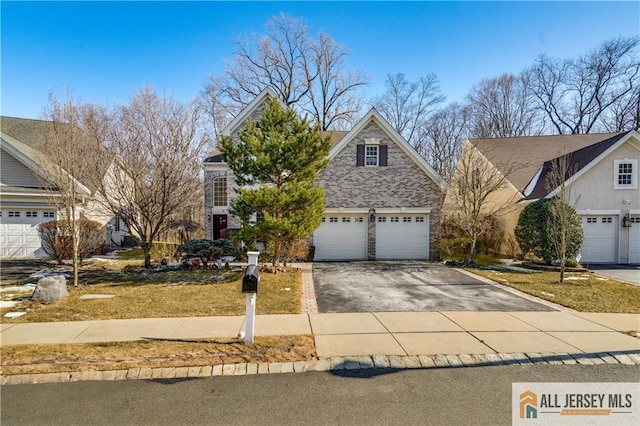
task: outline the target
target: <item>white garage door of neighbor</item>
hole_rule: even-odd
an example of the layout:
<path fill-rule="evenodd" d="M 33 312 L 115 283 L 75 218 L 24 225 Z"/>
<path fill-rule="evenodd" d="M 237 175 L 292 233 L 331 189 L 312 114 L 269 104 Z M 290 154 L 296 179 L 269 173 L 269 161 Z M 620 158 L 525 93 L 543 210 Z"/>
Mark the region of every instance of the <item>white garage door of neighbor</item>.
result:
<path fill-rule="evenodd" d="M 640 215 L 635 215 L 630 217 L 631 223 L 631 228 L 628 228 L 630 233 L 629 238 L 630 238 L 629 251 L 629 263 L 636 264 L 640 264 Z"/>
<path fill-rule="evenodd" d="M 429 247 L 429 219 L 428 215 L 386 214 L 377 216 L 376 231 L 376 260 L 389 260 L 396 259 L 400 260 L 419 259 L 424 260 L 428 259 Z"/>
<path fill-rule="evenodd" d="M 320 227 L 313 234 L 315 250 L 314 260 L 321 261 L 344 260 L 366 260 L 367 236 L 367 222 L 364 215 L 324 214 Z"/>
<path fill-rule="evenodd" d="M 37 224 L 44 220 L 39 216 L 43 215 L 41 211 L 9 210 L 4 210 L 0 219 L 0 257 L 7 258 L 32 257 L 38 257 L 41 246 L 41 241 L 37 231 Z"/>
<path fill-rule="evenodd" d="M 580 262 L 584 265 L 591 263 L 617 263 L 618 259 L 618 216 L 603 216 L 589 215 L 581 217 L 585 237 L 581 253 L 581 258 Z"/>

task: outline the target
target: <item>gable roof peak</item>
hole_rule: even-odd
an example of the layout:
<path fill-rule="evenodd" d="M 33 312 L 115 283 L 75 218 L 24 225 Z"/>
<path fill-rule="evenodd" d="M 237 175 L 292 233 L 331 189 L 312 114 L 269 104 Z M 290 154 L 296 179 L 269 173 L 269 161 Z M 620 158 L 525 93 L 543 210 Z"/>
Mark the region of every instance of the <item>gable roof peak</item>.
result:
<path fill-rule="evenodd" d="M 273 98 L 277 99 L 282 103 L 273 89 L 267 86 L 248 104 L 229 122 L 221 132 L 222 135 L 229 136 L 243 123 L 246 121 L 253 112 L 269 98 Z"/>
<path fill-rule="evenodd" d="M 373 106 L 346 134 L 331 150 L 329 154 L 329 159 L 333 159 L 339 153 L 363 130 L 370 121 L 374 120 L 389 137 L 394 142 L 435 182 L 438 184 L 441 189 L 445 189 L 446 185 L 443 179 L 427 162 L 391 125 Z"/>

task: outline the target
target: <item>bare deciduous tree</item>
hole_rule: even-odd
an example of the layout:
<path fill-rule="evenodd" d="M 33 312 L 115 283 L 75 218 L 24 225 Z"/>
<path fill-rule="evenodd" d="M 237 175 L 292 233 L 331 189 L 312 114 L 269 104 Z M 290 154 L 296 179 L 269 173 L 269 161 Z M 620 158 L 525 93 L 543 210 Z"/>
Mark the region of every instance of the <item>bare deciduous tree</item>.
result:
<path fill-rule="evenodd" d="M 576 171 L 571 162 L 571 154 L 559 156 L 551 161 L 551 166 L 545 180 L 545 190 L 554 195 L 554 199 L 549 206 L 548 238 L 560 262 L 560 273 L 559 282 L 563 284 L 567 258 L 580 248 L 584 237 L 580 221 L 573 206 L 577 203 L 579 196 L 575 198 L 572 192 L 572 186 L 567 185 L 567 180 Z"/>
<path fill-rule="evenodd" d="M 357 89 L 369 83 L 369 78 L 363 71 L 349 71 L 344 62 L 350 53 L 326 34 L 320 33 L 317 39 L 311 36 L 304 20 L 292 17 L 284 13 L 267 20 L 264 34 L 241 38 L 236 41 L 234 57 L 226 66 L 222 75 L 209 77 L 205 84 L 203 99 L 217 101 L 220 107 L 217 111 L 223 110 L 233 117 L 264 89 L 270 86 L 284 104 L 311 113 L 313 120 L 321 126 L 321 130 L 328 130 L 346 121 L 350 122 L 362 99 Z"/>
<path fill-rule="evenodd" d="M 450 184 L 447 197 L 452 218 L 470 240 L 470 247 L 465 260 L 466 264 L 471 264 L 477 253 L 477 240 L 485 232 L 492 222 L 487 220 L 487 217 L 503 215 L 513 208 L 517 195 L 517 191 L 513 191 L 513 195 L 506 197 L 498 196 L 502 189 L 508 188 L 509 178 L 522 165 L 513 158 L 503 164 L 496 159 L 487 158 L 468 142 L 465 146 Z"/>
<path fill-rule="evenodd" d="M 362 96 L 358 93 L 357 89 L 368 84 L 370 79 L 363 71 L 352 71 L 346 68 L 345 60 L 350 53 L 342 46 L 338 44 L 326 33 L 320 33 L 312 48 L 312 63 L 317 67 L 316 78 L 309 92 L 309 102 L 302 108 L 311 114 L 319 124 L 322 131 L 330 129 L 344 129 L 347 125 L 352 124 L 354 119 L 360 112 L 362 105 Z"/>
<path fill-rule="evenodd" d="M 426 143 L 419 137 L 425 135 L 419 131 L 429 116 L 445 98 L 440 92 L 438 80 L 435 74 L 429 74 L 421 78 L 416 82 L 409 82 L 403 73 L 388 74 L 385 83 L 386 89 L 384 94 L 374 99 L 373 105 L 389 122 L 396 131 L 400 134 L 417 150 Z"/>
<path fill-rule="evenodd" d="M 109 178 L 96 183 L 99 187 L 101 204 L 123 220 L 145 253 L 145 266 L 149 267 L 151 262 L 150 253 L 153 242 L 170 224 L 172 219 L 178 219 L 175 214 L 200 194 L 201 184 L 199 177 L 201 151 L 208 141 L 207 134 L 200 131 L 200 112 L 195 105 L 182 105 L 168 95 L 159 96 L 153 88 L 143 88 L 128 104 L 120 106 L 110 117 L 111 126 L 106 135 L 97 135 L 97 139 L 103 139 L 110 152 L 110 156 L 103 156 L 102 162 L 111 165 L 112 169 Z"/>
<path fill-rule="evenodd" d="M 420 145 L 415 147 L 419 154 L 424 157 L 447 182 L 451 179 L 464 144 L 468 138 L 467 122 L 467 118 L 461 107 L 457 103 L 453 103 L 444 108 L 437 111 L 431 115 L 420 129 L 421 135 L 418 139 L 420 140 Z"/>
<path fill-rule="evenodd" d="M 557 60 L 544 56 L 539 57 L 531 70 L 532 76 L 532 90 L 538 100 L 540 108 L 545 112 L 555 131 L 561 134 L 568 133 L 572 134 L 589 133 L 602 130 L 608 127 L 601 121 L 606 118 L 606 112 L 639 85 L 640 63 L 636 50 L 640 41 L 639 37 L 624 38 L 620 37 L 605 42 L 598 48 L 576 59 Z"/>
<path fill-rule="evenodd" d="M 640 129 L 640 83 L 635 89 L 614 103 L 607 112 L 603 122 L 604 130 L 611 132 L 619 132 L 631 130 L 636 130 Z"/>
<path fill-rule="evenodd" d="M 40 147 L 38 163 L 43 170 L 39 175 L 43 182 L 43 186 L 49 189 L 49 203 L 55 207 L 61 217 L 58 223 L 59 227 L 58 234 L 70 240 L 72 249 L 73 285 L 78 286 L 78 275 L 81 235 L 81 229 L 84 219 L 84 214 L 91 196 L 91 190 L 85 185 L 89 180 L 88 174 L 96 168 L 94 163 L 96 148 L 86 137 L 83 131 L 87 110 L 68 93 L 60 101 L 50 92 L 48 106 L 43 112 L 44 117 L 49 123 L 44 144 Z"/>
<path fill-rule="evenodd" d="M 504 74 L 496 78 L 485 79 L 473 87 L 467 97 L 470 121 L 469 126 L 473 137 L 482 138 L 496 138 L 526 136 L 541 134 L 544 129 L 544 123 L 539 111 L 535 105 L 535 100 L 530 87 L 530 76 L 528 72 L 524 72 L 519 75 Z"/>

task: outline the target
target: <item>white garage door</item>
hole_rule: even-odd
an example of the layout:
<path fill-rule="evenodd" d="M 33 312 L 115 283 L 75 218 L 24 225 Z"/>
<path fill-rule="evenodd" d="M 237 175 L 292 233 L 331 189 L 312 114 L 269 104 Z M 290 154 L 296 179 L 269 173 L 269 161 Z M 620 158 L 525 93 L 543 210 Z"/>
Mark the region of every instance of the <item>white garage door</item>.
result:
<path fill-rule="evenodd" d="M 54 220 L 53 213 L 34 210 L 17 210 L 7 209 L 2 211 L 2 215 L 0 218 L 0 257 L 7 258 L 34 257 L 44 257 L 45 255 L 41 249 L 41 241 L 37 231 L 37 224 L 44 221 Z"/>
<path fill-rule="evenodd" d="M 420 259 L 424 260 L 428 259 L 429 245 L 429 219 L 427 215 L 387 214 L 377 216 L 376 231 L 376 260 L 401 259 Z"/>
<path fill-rule="evenodd" d="M 344 260 L 366 260 L 367 234 L 367 223 L 364 215 L 354 215 L 324 214 L 320 227 L 313 234 L 315 250 L 314 260 L 321 261 Z"/>
<path fill-rule="evenodd" d="M 599 216 L 591 215 L 582 217 L 582 225 L 584 230 L 585 238 L 582 249 L 580 262 L 584 265 L 591 263 L 617 263 L 618 259 L 618 216 Z"/>
<path fill-rule="evenodd" d="M 629 249 L 629 263 L 640 264 L 640 216 L 636 215 L 630 217 L 631 223 L 631 228 L 629 228 L 630 235 L 629 236 L 630 240 Z"/>

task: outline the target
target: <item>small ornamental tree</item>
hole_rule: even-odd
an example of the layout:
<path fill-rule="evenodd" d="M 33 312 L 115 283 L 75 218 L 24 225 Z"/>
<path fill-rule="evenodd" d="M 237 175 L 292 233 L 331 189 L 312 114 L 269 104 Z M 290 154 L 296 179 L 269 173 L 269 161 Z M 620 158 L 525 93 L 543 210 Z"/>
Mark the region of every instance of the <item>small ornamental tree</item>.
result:
<path fill-rule="evenodd" d="M 518 223 L 514 231 L 518 243 L 525 254 L 532 253 L 541 258 L 549 265 L 556 260 L 574 258 L 579 254 L 584 239 L 584 235 L 580 219 L 575 210 L 570 206 L 558 199 L 541 199 L 525 207 L 519 216 Z M 564 256 L 558 252 L 557 246 L 554 242 L 562 231 L 556 216 L 559 206 L 567 217 L 566 238 L 566 252 Z M 561 206 L 555 204 L 562 204 Z"/>
<path fill-rule="evenodd" d="M 296 239 L 305 238 L 319 226 L 324 208 L 324 189 L 315 183 L 318 172 L 327 165 L 327 158 L 330 148 L 330 137 L 322 137 L 318 126 L 311 126 L 306 118 L 301 119 L 293 109 L 283 107 L 277 99 L 267 103 L 258 122 L 247 121 L 245 130 L 239 132 L 239 142 L 227 136 L 220 139 L 223 159 L 232 171 L 240 188 L 238 195 L 231 207 L 232 213 L 241 218 L 243 226 L 234 237 L 251 244 L 255 241 L 265 242 L 272 256 L 273 266 L 277 265 L 283 258 L 283 247 Z"/>

